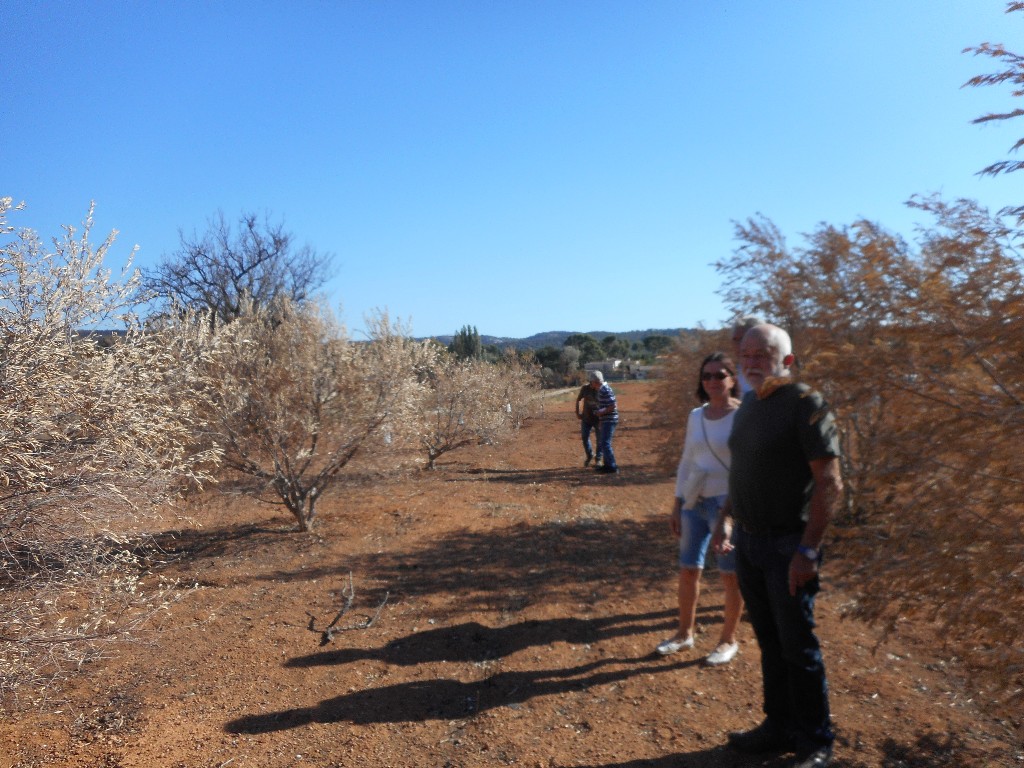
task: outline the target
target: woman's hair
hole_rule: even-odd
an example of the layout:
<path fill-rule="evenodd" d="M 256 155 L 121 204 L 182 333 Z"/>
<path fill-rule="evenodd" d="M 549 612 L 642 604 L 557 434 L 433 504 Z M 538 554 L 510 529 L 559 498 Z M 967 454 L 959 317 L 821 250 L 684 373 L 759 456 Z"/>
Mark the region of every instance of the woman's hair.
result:
<path fill-rule="evenodd" d="M 703 370 L 706 365 L 711 362 L 718 362 L 733 377 L 734 381 L 733 387 L 730 390 L 730 395 L 736 398 L 740 398 L 740 392 L 737 374 L 736 367 L 731 358 L 726 354 L 722 352 L 715 352 L 705 357 L 701 364 L 698 373 L 698 381 L 696 393 L 699 400 L 703 403 L 709 402 L 710 398 L 705 389 L 702 378 Z"/>

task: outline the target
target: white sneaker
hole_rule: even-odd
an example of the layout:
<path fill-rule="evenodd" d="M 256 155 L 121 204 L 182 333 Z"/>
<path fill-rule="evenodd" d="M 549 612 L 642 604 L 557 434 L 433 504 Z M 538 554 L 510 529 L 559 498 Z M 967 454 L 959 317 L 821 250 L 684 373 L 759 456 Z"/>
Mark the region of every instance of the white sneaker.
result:
<path fill-rule="evenodd" d="M 684 639 L 673 637 L 662 641 L 656 648 L 657 653 L 661 655 L 667 655 L 672 654 L 684 649 L 692 648 L 694 645 L 694 640 L 692 636 Z"/>
<path fill-rule="evenodd" d="M 710 665 L 723 665 L 729 663 L 736 655 L 739 649 L 738 643 L 721 643 L 706 659 L 706 663 Z"/>

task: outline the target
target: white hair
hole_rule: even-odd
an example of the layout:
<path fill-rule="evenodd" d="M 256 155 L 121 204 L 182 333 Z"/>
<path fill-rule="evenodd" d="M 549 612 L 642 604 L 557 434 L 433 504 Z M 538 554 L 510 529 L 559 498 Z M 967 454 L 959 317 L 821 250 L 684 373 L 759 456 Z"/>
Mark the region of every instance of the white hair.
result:
<path fill-rule="evenodd" d="M 792 342 L 788 333 L 783 329 L 775 325 L 764 323 L 756 327 L 765 339 L 767 345 L 778 353 L 780 361 L 792 354 Z"/>
<path fill-rule="evenodd" d="M 751 328 L 756 326 L 765 324 L 766 322 L 760 315 L 745 315 L 743 316 L 739 316 L 734 319 L 732 327 L 734 333 L 739 330 L 743 330 L 745 332 Z"/>

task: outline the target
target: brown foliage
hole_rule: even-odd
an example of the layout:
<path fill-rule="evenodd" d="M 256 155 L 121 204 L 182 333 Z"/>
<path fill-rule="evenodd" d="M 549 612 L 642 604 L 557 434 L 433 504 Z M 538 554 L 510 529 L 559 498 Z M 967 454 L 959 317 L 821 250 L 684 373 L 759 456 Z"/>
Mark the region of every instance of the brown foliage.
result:
<path fill-rule="evenodd" d="M 701 403 L 696 394 L 700 363 L 708 355 L 719 350 L 731 355 L 731 343 L 729 330 L 708 331 L 698 330 L 688 332 L 676 338 L 672 348 L 659 358 L 657 375 L 651 383 L 653 394 L 654 424 L 664 428 L 665 439 L 660 442 L 657 449 L 657 464 L 659 469 L 669 473 L 675 473 L 685 439 L 685 430 L 689 412 Z"/>
<path fill-rule="evenodd" d="M 789 249 L 775 226 L 761 218 L 737 226 L 738 259 L 716 265 L 725 278 L 725 298 L 734 309 L 757 309 L 792 333 L 802 376 L 826 394 L 838 416 L 843 436 L 846 503 L 838 543 L 854 563 L 861 596 L 853 612 L 893 627 L 904 620 L 935 622 L 946 640 L 960 644 L 963 656 L 993 685 L 1018 694 L 1024 681 L 1024 651 L 1019 642 L 1019 617 L 1024 611 L 1024 539 L 1022 535 L 1024 459 L 1013 443 L 1024 427 L 1024 273 L 1016 250 L 1021 234 L 973 203 L 923 199 L 910 204 L 935 219 L 932 227 L 918 231 L 916 247 L 865 220 L 844 228 L 821 225 L 800 248 Z"/>
<path fill-rule="evenodd" d="M 1005 68 L 998 71 L 975 76 L 966 82 L 964 86 L 976 87 L 1008 84 L 1012 86 L 1011 96 L 1018 97 L 1024 95 L 1024 57 L 1007 50 L 1002 44 L 985 42 L 977 46 L 965 48 L 964 52 L 993 59 L 998 65 Z M 991 164 L 980 171 L 980 175 L 996 175 L 1018 171 L 1024 168 L 1024 161 L 1016 160 L 1002 160 Z M 1024 109 L 1018 108 L 1007 111 L 985 114 L 972 121 L 975 125 L 1011 119 L 1024 115 Z M 1017 217 L 1018 224 L 1024 223 L 1024 206 L 1004 208 L 1003 213 Z M 1015 1 L 1007 3 L 1006 14 L 1024 10 L 1024 2 Z M 1015 153 L 1024 146 L 1024 138 L 1016 141 L 1009 150 Z"/>

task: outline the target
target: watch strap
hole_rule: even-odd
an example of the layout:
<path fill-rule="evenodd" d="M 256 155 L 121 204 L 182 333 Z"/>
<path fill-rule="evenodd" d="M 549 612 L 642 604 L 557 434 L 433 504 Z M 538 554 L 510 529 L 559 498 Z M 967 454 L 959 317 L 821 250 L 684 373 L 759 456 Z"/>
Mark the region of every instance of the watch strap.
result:
<path fill-rule="evenodd" d="M 817 562 L 821 556 L 818 549 L 801 544 L 797 548 L 797 552 L 813 562 Z"/>

